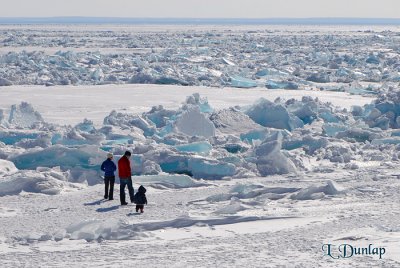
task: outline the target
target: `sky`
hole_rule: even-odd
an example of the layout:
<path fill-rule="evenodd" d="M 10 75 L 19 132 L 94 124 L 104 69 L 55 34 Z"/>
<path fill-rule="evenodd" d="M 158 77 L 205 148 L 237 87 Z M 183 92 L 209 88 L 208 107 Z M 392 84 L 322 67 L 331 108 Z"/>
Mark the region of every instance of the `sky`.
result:
<path fill-rule="evenodd" d="M 139 0 L 24 0 L 0 0 L 0 17 L 45 17 L 68 16 L 113 17 L 146 18 L 312 18 L 333 17 L 338 18 L 342 17 L 351 18 L 400 18 L 400 0 Z"/>

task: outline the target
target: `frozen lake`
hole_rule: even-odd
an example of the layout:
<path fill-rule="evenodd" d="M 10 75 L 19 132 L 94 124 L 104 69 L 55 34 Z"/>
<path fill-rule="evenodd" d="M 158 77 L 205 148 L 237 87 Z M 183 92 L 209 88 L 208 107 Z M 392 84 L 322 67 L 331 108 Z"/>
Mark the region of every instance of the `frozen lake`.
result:
<path fill-rule="evenodd" d="M 1 267 L 194 267 L 400 267 L 400 193 L 400 153 L 399 26 L 361 26 L 206 25 L 0 25 L 0 168 L 0 227 L 0 251 Z M 147 203 L 142 214 L 136 213 L 134 204 L 120 205 L 119 179 L 117 175 L 113 200 L 104 199 L 104 188 L 100 166 L 110 151 L 118 161 L 127 149 L 131 152 L 132 181 L 136 191 L 140 185 L 146 186 Z M 356 255 L 338 260 L 338 247 L 344 244 L 359 248 L 374 247 L 375 254 Z M 327 256 L 327 243 L 333 248 L 332 256 Z"/>

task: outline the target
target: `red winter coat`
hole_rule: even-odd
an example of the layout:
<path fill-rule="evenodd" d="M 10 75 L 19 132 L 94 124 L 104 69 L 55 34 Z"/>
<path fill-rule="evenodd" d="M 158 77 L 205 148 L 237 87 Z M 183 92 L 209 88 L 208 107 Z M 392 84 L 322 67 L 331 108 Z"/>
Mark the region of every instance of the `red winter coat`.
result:
<path fill-rule="evenodd" d="M 118 168 L 119 178 L 125 179 L 127 178 L 131 178 L 131 170 L 130 163 L 129 159 L 125 156 L 124 156 L 120 158 L 118 162 Z"/>

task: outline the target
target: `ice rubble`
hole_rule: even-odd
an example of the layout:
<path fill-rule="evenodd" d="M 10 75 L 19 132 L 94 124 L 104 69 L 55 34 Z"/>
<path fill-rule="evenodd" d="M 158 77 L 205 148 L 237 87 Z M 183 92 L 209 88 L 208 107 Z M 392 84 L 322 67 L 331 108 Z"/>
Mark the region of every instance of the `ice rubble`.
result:
<path fill-rule="evenodd" d="M 277 99 L 273 102 L 262 99 L 247 107 L 234 107 L 218 111 L 213 110 L 207 100 L 196 94 L 188 97 L 179 109 L 167 110 L 160 106 L 153 107 L 150 111 L 135 115 L 112 111 L 104 120 L 103 126 L 96 128 L 90 120 L 85 119 L 75 126 L 62 126 L 47 124 L 29 104 L 24 103 L 12 108 L 14 121 L 0 127 L 0 157 L 12 161 L 18 170 L 35 170 L 39 167 L 53 168 L 59 166 L 62 172 L 69 172 L 68 181 L 95 184 L 101 182 L 99 167 L 107 151 L 113 152 L 117 160 L 128 148 L 133 154 L 131 159 L 134 175 L 152 175 L 154 184 L 157 177 L 159 187 L 183 187 L 176 183 L 177 177 L 186 182 L 185 174 L 197 179 L 218 179 L 295 173 L 319 168 L 319 161 L 327 161 L 333 165 L 343 164 L 345 168 L 352 168 L 357 161 L 398 161 L 400 155 L 397 151 L 400 142 L 397 127 L 400 97 L 395 91 L 381 93 L 376 101 L 363 107 L 354 107 L 349 111 L 337 108 L 328 103 L 323 103 L 316 99 L 305 97 L 300 100 L 290 100 Z M 387 118 L 387 124 L 376 127 L 368 127 L 382 121 L 382 117 Z M 182 175 L 173 175 L 172 182 L 167 182 L 168 178 L 165 173 Z"/>
<path fill-rule="evenodd" d="M 280 29 L 273 32 L 257 29 L 250 31 L 242 29 L 228 30 L 215 35 L 214 31 L 199 30 L 195 29 L 160 33 L 143 31 L 135 32 L 126 32 L 115 28 L 111 31 L 92 30 L 85 32 L 70 30 L 68 39 L 58 28 L 44 31 L 34 28 L 27 32 L 17 28 L 5 29 L 0 30 L 0 43 L 2 47 L 16 48 L 11 52 L 0 54 L 0 86 L 19 85 L 74 85 L 136 83 L 168 84 L 210 86 L 216 87 L 229 86 L 245 88 L 256 87 L 295 89 L 317 88 L 323 90 L 332 90 L 347 91 L 356 94 L 378 94 L 372 84 L 376 82 L 385 83 L 391 86 L 396 86 L 400 79 L 398 64 L 399 56 L 392 51 L 398 50 L 396 32 L 388 31 L 378 32 L 384 38 L 376 38 L 377 33 L 373 30 L 365 31 L 360 35 L 343 35 L 343 31 L 332 31 L 326 32 L 317 30 L 311 36 L 307 31 L 286 29 L 283 35 Z M 95 52 L 87 39 L 95 39 L 100 49 Z M 287 38 L 288 31 L 292 34 L 296 38 Z M 53 47 L 57 52 L 49 51 L 48 47 Z M 23 50 L 27 45 L 31 51 Z M 111 51 L 105 48 L 119 48 Z M 360 49 L 368 46 L 370 49 Z"/>
<path fill-rule="evenodd" d="M 67 189 L 69 190 L 81 187 L 68 182 L 70 176 L 70 172 L 63 172 L 58 168 L 38 168 L 35 170 L 18 170 L 11 161 L 0 160 L 0 174 L 1 178 L 0 183 L 0 196 L 18 194 L 22 192 L 22 191 L 27 192 L 47 194 L 53 195 L 58 194 L 63 190 Z"/>
<path fill-rule="evenodd" d="M 30 128 L 34 126 L 34 125 L 38 123 L 43 122 L 43 119 L 39 113 L 35 111 L 31 105 L 25 102 L 23 102 L 19 105 L 12 105 L 9 117 L 8 123 L 18 128 Z"/>

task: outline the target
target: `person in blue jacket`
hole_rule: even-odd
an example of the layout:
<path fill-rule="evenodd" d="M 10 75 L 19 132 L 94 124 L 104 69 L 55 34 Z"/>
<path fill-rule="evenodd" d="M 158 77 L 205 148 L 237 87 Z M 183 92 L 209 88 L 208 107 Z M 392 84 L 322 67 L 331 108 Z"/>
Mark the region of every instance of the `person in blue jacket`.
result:
<path fill-rule="evenodd" d="M 103 162 L 101 166 L 101 170 L 105 172 L 104 180 L 105 184 L 105 193 L 104 198 L 106 199 L 113 200 L 114 185 L 115 181 L 115 176 L 114 172 L 116 171 L 116 166 L 114 162 L 112 161 L 113 157 L 113 153 L 108 153 L 107 155 L 107 159 Z"/>

